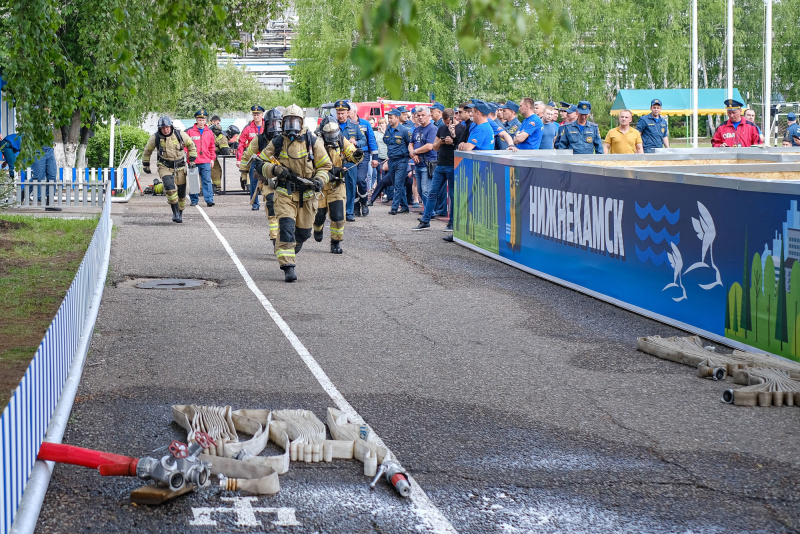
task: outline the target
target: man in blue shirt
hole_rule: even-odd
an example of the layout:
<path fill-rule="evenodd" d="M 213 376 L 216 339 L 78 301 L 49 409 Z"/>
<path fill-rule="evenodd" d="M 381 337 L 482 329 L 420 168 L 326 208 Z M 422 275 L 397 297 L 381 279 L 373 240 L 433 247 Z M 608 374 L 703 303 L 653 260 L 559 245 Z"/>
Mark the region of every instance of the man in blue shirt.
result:
<path fill-rule="evenodd" d="M 528 97 L 522 99 L 519 109 L 519 111 L 523 116 L 521 131 L 516 134 L 514 140 L 518 149 L 523 150 L 527 150 L 531 149 L 535 150 L 539 148 L 541 141 L 543 124 L 540 118 L 534 111 L 534 103 L 533 99 Z"/>
<path fill-rule="evenodd" d="M 13 133 L 0 140 L 0 151 L 2 154 L 5 161 L 5 166 L 7 166 L 9 170 L 9 175 L 12 180 L 15 179 L 15 162 L 20 151 L 20 139 L 17 133 Z"/>
<path fill-rule="evenodd" d="M 549 149 L 553 149 L 556 135 L 558 130 L 558 126 L 555 122 L 558 112 L 555 107 L 548 105 L 545 109 L 542 119 L 543 123 L 542 131 L 543 133 L 539 148 L 544 150 Z"/>
<path fill-rule="evenodd" d="M 494 133 L 491 126 L 488 121 L 488 117 L 491 108 L 487 103 L 481 100 L 474 99 L 466 106 L 473 109 L 472 124 L 466 141 L 459 144 L 458 149 L 463 151 L 480 150 L 494 150 Z"/>
<path fill-rule="evenodd" d="M 445 123 L 442 119 L 442 114 L 445 108 L 442 104 L 438 102 L 434 102 L 430 108 L 431 118 L 434 125 L 437 129 L 441 127 Z"/>
<path fill-rule="evenodd" d="M 367 193 L 368 189 L 367 182 L 367 177 L 370 165 L 370 160 L 372 156 L 372 167 L 377 167 L 377 143 L 370 123 L 366 120 L 358 116 L 358 110 L 354 103 L 349 112 L 349 117 L 352 122 L 358 125 L 367 140 L 367 144 L 368 150 L 364 150 L 364 158 L 357 166 L 357 187 L 356 189 L 358 200 L 354 202 L 354 215 L 360 217 L 366 217 L 369 213 Z"/>
<path fill-rule="evenodd" d="M 348 116 L 350 109 L 348 101 L 340 100 L 333 105 L 336 111 L 336 115 L 342 134 L 343 138 L 347 139 L 359 149 L 367 153 L 368 142 L 358 125 L 349 120 Z M 346 195 L 346 221 L 351 222 L 355 222 L 354 208 L 358 177 L 358 170 L 356 166 L 352 166 L 346 173 L 345 177 Z"/>
<path fill-rule="evenodd" d="M 640 118 L 635 128 L 640 132 L 642 138 L 644 153 L 653 153 L 656 148 L 669 148 L 668 127 L 667 119 L 661 117 L 662 103 L 661 99 L 653 99 L 651 102 L 651 113 Z"/>
<path fill-rule="evenodd" d="M 796 114 L 790 111 L 787 115 L 788 126 L 783 140 L 791 143 L 790 146 L 800 146 L 800 126 L 796 121 Z"/>
<path fill-rule="evenodd" d="M 409 154 L 413 148 L 409 132 L 400 122 L 401 112 L 397 109 L 393 109 L 387 114 L 388 126 L 383 138 L 387 148 L 387 152 L 389 168 L 388 173 L 394 184 L 394 196 L 389 214 L 408 213 L 409 209 L 405 186 Z"/>
<path fill-rule="evenodd" d="M 430 113 L 427 107 L 418 107 L 416 115 L 418 119 L 419 126 L 414 131 L 412 135 L 413 147 L 410 151 L 410 155 L 415 165 L 415 172 L 417 183 L 417 189 L 424 205 L 427 202 L 428 191 L 430 187 L 432 178 L 432 171 L 431 166 L 435 167 L 437 159 L 437 153 L 433 149 L 433 145 L 436 139 L 437 129 L 431 121 Z"/>
<path fill-rule="evenodd" d="M 495 138 L 495 150 L 509 150 L 515 152 L 518 150 L 514 145 L 513 139 L 506 129 L 497 118 L 497 112 L 499 107 L 496 103 L 490 102 L 486 102 L 489 106 L 490 110 L 488 121 L 492 127 Z"/>
<path fill-rule="evenodd" d="M 588 116 L 591 111 L 591 104 L 587 101 L 580 101 L 577 107 L 578 116 L 576 121 L 562 125 L 557 134 L 556 149 L 572 149 L 573 154 L 603 154 L 604 150 L 598 127 L 596 123 L 588 121 Z"/>

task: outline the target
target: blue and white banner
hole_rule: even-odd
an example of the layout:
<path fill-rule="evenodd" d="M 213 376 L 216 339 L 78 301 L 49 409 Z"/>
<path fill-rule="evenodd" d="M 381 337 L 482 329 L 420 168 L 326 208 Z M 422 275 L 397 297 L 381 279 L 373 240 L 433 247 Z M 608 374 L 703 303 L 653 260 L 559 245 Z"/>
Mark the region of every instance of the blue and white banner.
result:
<path fill-rule="evenodd" d="M 796 195 L 680 183 L 611 177 L 579 170 L 521 167 L 463 159 L 456 170 L 456 195 L 455 238 L 549 278 L 652 317 L 715 339 L 725 338 L 796 360 L 800 359 L 800 213 Z"/>

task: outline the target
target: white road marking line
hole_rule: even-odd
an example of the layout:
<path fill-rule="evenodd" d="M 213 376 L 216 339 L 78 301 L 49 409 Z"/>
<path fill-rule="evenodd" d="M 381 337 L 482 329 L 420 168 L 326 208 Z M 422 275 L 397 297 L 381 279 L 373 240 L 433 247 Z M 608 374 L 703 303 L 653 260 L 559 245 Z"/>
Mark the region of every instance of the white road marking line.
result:
<path fill-rule="evenodd" d="M 338 408 L 348 415 L 353 422 L 364 424 L 364 420 L 342 395 L 313 357 L 275 309 L 271 303 L 260 290 L 230 245 L 205 212 L 200 206 L 196 206 L 198 210 L 216 235 L 237 268 L 250 289 L 305 363 L 319 383 L 332 399 Z M 457 534 L 457 530 L 432 502 L 424 491 L 416 482 L 413 477 L 408 477 L 413 489 L 409 498 L 414 505 L 414 511 L 429 531 L 439 533 L 450 533 Z M 372 431 L 370 441 L 390 450 L 376 433 Z"/>

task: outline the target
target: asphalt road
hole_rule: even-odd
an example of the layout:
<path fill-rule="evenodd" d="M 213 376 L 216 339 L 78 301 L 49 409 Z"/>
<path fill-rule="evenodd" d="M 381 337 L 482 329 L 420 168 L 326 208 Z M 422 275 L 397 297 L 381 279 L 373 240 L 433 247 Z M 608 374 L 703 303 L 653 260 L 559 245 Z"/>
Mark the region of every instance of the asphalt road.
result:
<path fill-rule="evenodd" d="M 383 481 L 371 492 L 358 460 L 337 460 L 328 464 L 293 463 L 276 496 L 250 497 L 211 487 L 159 507 L 133 506 L 128 493 L 143 483 L 136 478 L 102 477 L 91 469 L 61 465 L 55 469 L 36 532 L 324 532 L 328 533 L 485 532 L 800 532 L 800 459 L 798 455 L 800 408 L 738 408 L 721 402 L 721 393 L 731 385 L 697 378 L 692 369 L 638 352 L 634 345 L 638 336 L 681 332 L 540 279 L 441 239 L 445 223 L 436 221 L 432 230 L 414 233 L 415 215 L 388 216 L 388 207 L 375 205 L 369 217 L 347 224 L 342 256 L 329 254 L 327 229 L 324 243 L 308 242 L 298 257 L 298 283 L 285 284 L 268 240 L 265 213 L 250 211 L 245 195 L 217 196 L 215 207 L 187 208 L 182 225 L 172 223 L 165 197 L 142 197 L 114 206 L 111 269 L 81 386 L 63 442 L 136 457 L 165 454 L 162 447 L 186 435 L 171 419 L 172 404 L 230 405 L 234 408 L 308 408 L 322 420 L 333 400 L 262 305 L 200 211 L 206 213 L 258 287 L 340 393 L 384 441 L 419 484 L 410 499 L 402 499 Z M 133 287 L 139 280 L 176 277 L 207 280 L 206 287 L 194 290 L 144 290 Z M 281 526 L 288 516 L 296 526 Z"/>

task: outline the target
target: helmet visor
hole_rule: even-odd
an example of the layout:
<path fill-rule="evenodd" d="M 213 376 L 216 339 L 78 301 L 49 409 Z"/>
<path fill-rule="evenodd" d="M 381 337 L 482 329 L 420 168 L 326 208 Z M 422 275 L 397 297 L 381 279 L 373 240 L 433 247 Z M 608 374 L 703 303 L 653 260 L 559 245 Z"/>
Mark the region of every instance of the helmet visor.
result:
<path fill-rule="evenodd" d="M 281 131 L 282 127 L 282 120 L 279 118 L 272 118 L 267 121 L 267 131 L 273 133 Z"/>
<path fill-rule="evenodd" d="M 340 134 L 340 130 L 338 127 L 332 128 L 330 126 L 326 126 L 322 131 L 322 136 L 325 143 L 330 144 L 334 144 L 338 141 Z"/>
<path fill-rule="evenodd" d="M 282 130 L 285 132 L 298 132 L 302 129 L 303 121 L 300 117 L 293 116 L 289 116 L 283 118 L 282 125 Z"/>

